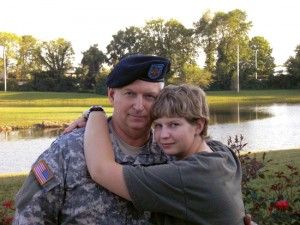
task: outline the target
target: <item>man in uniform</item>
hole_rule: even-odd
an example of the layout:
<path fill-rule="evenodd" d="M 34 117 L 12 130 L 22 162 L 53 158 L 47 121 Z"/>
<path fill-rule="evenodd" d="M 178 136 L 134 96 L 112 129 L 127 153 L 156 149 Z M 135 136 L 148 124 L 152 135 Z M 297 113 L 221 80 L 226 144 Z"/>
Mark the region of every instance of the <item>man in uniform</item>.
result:
<path fill-rule="evenodd" d="M 45 152 L 44 151 L 33 165 L 29 175 L 16 196 L 16 211 L 13 224 L 31 225 L 50 224 L 69 224 L 136 225 L 149 224 L 150 214 L 138 212 L 131 203 L 115 195 L 93 182 L 89 176 L 84 157 L 83 144 L 84 128 L 79 128 L 68 134 L 59 136 Z M 149 165 L 166 163 L 167 159 L 158 146 L 152 142 L 152 136 L 149 112 L 153 103 L 163 86 L 164 76 L 170 70 L 170 63 L 168 59 L 156 56 L 138 55 L 133 55 L 122 59 L 113 69 L 107 79 L 109 98 L 114 108 L 113 114 L 109 121 L 110 132 L 117 162 L 122 164 L 139 165 Z M 102 110 L 98 107 L 93 107 L 89 110 Z M 130 85 L 138 81 L 138 85 Z"/>

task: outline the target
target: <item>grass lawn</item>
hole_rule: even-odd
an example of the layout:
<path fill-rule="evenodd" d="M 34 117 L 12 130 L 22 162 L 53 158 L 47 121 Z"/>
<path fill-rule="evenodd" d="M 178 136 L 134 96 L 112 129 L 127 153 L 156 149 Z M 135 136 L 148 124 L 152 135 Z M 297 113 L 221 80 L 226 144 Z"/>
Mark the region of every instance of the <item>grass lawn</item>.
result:
<path fill-rule="evenodd" d="M 45 92 L 0 92 L 0 128 L 6 126 L 16 128 L 26 128 L 31 127 L 35 124 L 40 124 L 44 122 L 48 122 L 60 124 L 68 123 L 79 117 L 83 111 L 94 105 L 100 105 L 104 106 L 108 114 L 112 113 L 112 109 L 106 96 L 101 96 L 96 94 L 82 93 Z M 249 103 L 300 103 L 300 90 L 253 90 L 251 91 L 241 91 L 238 93 L 231 91 L 223 91 L 207 92 L 208 98 L 209 105 L 220 104 L 226 104 L 238 102 Z"/>
<path fill-rule="evenodd" d="M 25 128 L 31 127 L 35 124 L 48 123 L 52 123 L 60 125 L 70 122 L 79 117 L 83 111 L 94 105 L 102 105 L 108 114 L 111 114 L 112 109 L 106 96 L 102 96 L 94 94 L 80 93 L 43 92 L 0 92 L 0 127 Z"/>
<path fill-rule="evenodd" d="M 209 104 L 230 103 L 238 102 L 249 103 L 299 103 L 300 101 L 300 89 L 294 90 L 243 90 L 238 93 L 233 91 L 219 91 L 207 92 L 208 98 Z"/>
<path fill-rule="evenodd" d="M 287 171 L 287 169 L 286 165 L 290 164 L 297 167 L 299 172 L 300 172 L 300 149 L 292 149 L 294 150 L 273 151 L 268 151 L 265 158 L 265 161 L 271 160 L 272 161 L 266 163 L 266 167 L 268 171 L 266 173 L 267 176 L 266 179 L 258 179 L 253 182 L 253 184 L 256 188 L 260 188 L 265 186 L 265 185 L 269 184 L 271 179 L 270 174 L 273 174 L 278 171 L 283 171 L 283 172 Z M 259 153 L 255 153 L 257 159 L 262 160 L 263 152 L 257 152 Z"/>

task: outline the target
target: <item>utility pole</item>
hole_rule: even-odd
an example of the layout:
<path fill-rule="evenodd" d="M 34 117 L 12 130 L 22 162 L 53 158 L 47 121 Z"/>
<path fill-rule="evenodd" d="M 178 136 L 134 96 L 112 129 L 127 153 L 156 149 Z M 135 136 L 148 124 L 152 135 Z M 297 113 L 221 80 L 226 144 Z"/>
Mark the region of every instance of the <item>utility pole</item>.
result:
<path fill-rule="evenodd" d="M 255 78 L 257 81 L 257 57 L 258 49 L 255 49 Z"/>
<path fill-rule="evenodd" d="M 239 45 L 237 45 L 237 91 L 239 94 L 239 88 L 240 90 L 239 85 Z"/>
<path fill-rule="evenodd" d="M 5 46 L 3 46 L 3 58 L 4 72 L 4 90 L 6 93 L 7 87 L 7 82 L 6 84 L 7 79 L 6 66 L 6 59 L 5 50 Z"/>

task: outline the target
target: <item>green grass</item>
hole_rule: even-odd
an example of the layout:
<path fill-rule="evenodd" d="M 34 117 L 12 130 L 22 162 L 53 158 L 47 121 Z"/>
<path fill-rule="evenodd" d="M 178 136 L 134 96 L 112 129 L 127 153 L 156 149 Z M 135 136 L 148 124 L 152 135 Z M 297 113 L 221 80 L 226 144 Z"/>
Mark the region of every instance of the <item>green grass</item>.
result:
<path fill-rule="evenodd" d="M 84 107 L 0 107 L 0 127 L 4 127 L 6 126 L 14 128 L 26 128 L 34 126 L 34 124 L 49 123 L 54 123 L 60 125 L 70 122 L 81 116 L 82 112 L 88 109 L 88 106 Z M 112 107 L 104 107 L 105 111 L 110 115 L 112 111 Z"/>
<path fill-rule="evenodd" d="M 219 91 L 207 92 L 208 100 L 210 104 L 231 103 L 237 102 L 244 103 L 259 103 L 257 104 L 264 103 L 299 103 L 300 101 L 300 90 L 247 90 L 245 91 L 243 90 L 238 93 L 233 91 Z"/>
<path fill-rule="evenodd" d="M 106 96 L 96 95 L 98 94 L 80 93 L 46 92 L 1 92 L 0 94 L 0 131 L 2 127 L 25 128 L 32 127 L 36 124 L 40 124 L 44 122 L 55 123 L 61 125 L 68 123 L 79 117 L 83 111 L 94 105 L 103 105 L 109 114 L 112 113 L 112 109 Z M 241 91 L 237 93 L 233 91 L 223 91 L 207 92 L 208 98 L 209 105 L 230 104 L 238 102 L 245 103 L 290 103 L 300 103 L 300 90 L 255 90 L 253 91 Z"/>
<path fill-rule="evenodd" d="M 68 123 L 79 117 L 81 113 L 93 105 L 102 105 L 108 114 L 111 114 L 112 110 L 107 97 L 95 94 L 79 93 L 46 92 L 0 92 L 0 128 L 10 127 L 14 129 L 32 127 L 36 124 L 46 123 L 61 125 Z"/>
<path fill-rule="evenodd" d="M 286 172 L 288 170 L 287 169 L 286 165 L 290 164 L 297 167 L 299 172 L 300 172 L 300 149 L 291 149 L 293 150 L 273 151 L 268 151 L 266 155 L 265 161 L 267 162 L 266 164 L 266 168 L 268 171 L 266 172 L 267 178 L 265 179 L 258 179 L 253 182 L 254 187 L 259 188 L 260 188 L 270 183 L 270 181 L 271 177 L 269 177 L 272 173 L 272 176 L 275 172 L 280 171 Z M 262 160 L 263 152 L 257 152 L 259 153 L 255 153 L 256 157 L 261 161 Z M 266 161 L 271 160 L 270 163 Z"/>
<path fill-rule="evenodd" d="M 283 170 L 281 171 L 285 171 L 285 164 L 288 163 L 298 167 L 298 171 L 300 168 L 300 149 L 292 149 L 294 150 L 272 151 L 267 152 L 267 159 L 273 159 L 273 162 L 268 164 L 267 168 L 273 172 Z M 0 175 L 0 202 L 6 199 L 13 199 L 15 195 L 19 189 L 26 178 L 27 174 L 21 173 L 23 174 L 4 174 Z M 254 184 L 260 187 L 271 182 L 273 178 L 271 177 L 266 177 L 265 181 L 260 179 L 260 183 Z M 262 153 L 256 153 L 257 157 L 258 158 L 262 156 Z"/>
<path fill-rule="evenodd" d="M 92 105 L 101 105 L 106 107 L 110 106 L 109 102 L 106 96 L 96 95 L 98 94 L 80 93 L 58 92 L 5 92 L 1 91 L 0 94 L 0 107 L 49 107 L 88 107 Z"/>
<path fill-rule="evenodd" d="M 27 175 L 28 174 L 22 173 L 18 174 L 0 174 L 0 203 L 4 200 L 13 199 L 18 190 L 19 190 Z M 1 204 L 0 206 L 1 208 Z"/>

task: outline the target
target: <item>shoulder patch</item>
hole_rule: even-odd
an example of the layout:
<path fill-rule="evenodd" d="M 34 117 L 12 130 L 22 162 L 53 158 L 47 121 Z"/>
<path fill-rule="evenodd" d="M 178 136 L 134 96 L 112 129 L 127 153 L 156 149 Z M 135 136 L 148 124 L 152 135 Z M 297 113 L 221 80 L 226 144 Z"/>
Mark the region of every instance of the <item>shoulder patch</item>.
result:
<path fill-rule="evenodd" d="M 35 164 L 33 165 L 32 170 L 35 176 L 39 183 L 39 184 L 43 186 L 45 184 L 50 180 L 53 178 L 53 173 L 47 164 L 44 160 L 40 160 Z"/>

